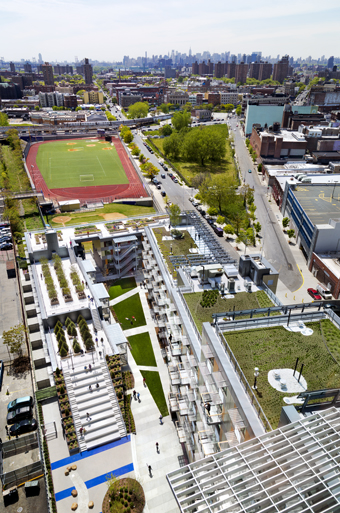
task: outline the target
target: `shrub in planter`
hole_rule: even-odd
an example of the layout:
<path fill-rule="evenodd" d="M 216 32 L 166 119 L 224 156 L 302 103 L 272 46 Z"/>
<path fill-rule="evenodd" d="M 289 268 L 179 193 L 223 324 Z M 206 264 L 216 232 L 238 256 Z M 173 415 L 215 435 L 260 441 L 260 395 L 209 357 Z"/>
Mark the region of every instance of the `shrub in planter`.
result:
<path fill-rule="evenodd" d="M 60 349 L 60 356 L 62 357 L 66 357 L 68 353 L 68 348 L 65 347 L 65 345 L 62 345 Z"/>
<path fill-rule="evenodd" d="M 55 373 L 57 377 L 60 377 L 61 373 L 61 371 L 57 366 Z"/>
<path fill-rule="evenodd" d="M 76 340 L 73 344 L 74 353 L 80 353 L 81 349 L 79 344 Z"/>

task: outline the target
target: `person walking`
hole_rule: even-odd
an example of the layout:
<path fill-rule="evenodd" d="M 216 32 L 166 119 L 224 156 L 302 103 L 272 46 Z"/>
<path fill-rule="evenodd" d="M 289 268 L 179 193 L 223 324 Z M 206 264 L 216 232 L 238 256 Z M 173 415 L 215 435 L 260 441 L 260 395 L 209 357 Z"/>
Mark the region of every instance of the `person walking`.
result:
<path fill-rule="evenodd" d="M 89 386 L 89 389 L 91 392 L 92 388 L 91 383 Z"/>
<path fill-rule="evenodd" d="M 137 399 L 139 403 L 140 401 L 140 394 L 138 391 L 137 395 Z"/>
<path fill-rule="evenodd" d="M 149 470 L 149 475 L 152 476 L 152 469 L 151 465 L 148 465 L 147 463 L 148 472 Z"/>
<path fill-rule="evenodd" d="M 144 376 L 143 378 L 143 384 L 145 388 L 146 386 L 146 380 Z"/>
<path fill-rule="evenodd" d="M 155 445 L 156 445 L 156 452 L 159 453 L 159 445 L 157 441 Z"/>
<path fill-rule="evenodd" d="M 133 397 L 136 401 L 136 392 L 137 391 L 133 390 Z"/>
<path fill-rule="evenodd" d="M 89 365 L 89 371 L 93 370 L 92 369 L 92 367 L 90 363 Z"/>
<path fill-rule="evenodd" d="M 8 435 L 9 433 L 8 427 L 9 426 L 5 425 L 6 434 Z"/>
<path fill-rule="evenodd" d="M 82 436 L 83 432 L 83 428 L 82 426 L 79 430 L 80 436 Z"/>
<path fill-rule="evenodd" d="M 163 426 L 163 423 L 162 418 L 163 420 L 162 413 L 159 418 L 161 426 L 162 424 Z"/>
<path fill-rule="evenodd" d="M 90 421 L 91 421 L 91 417 L 90 417 L 89 413 L 86 413 L 86 419 Z"/>

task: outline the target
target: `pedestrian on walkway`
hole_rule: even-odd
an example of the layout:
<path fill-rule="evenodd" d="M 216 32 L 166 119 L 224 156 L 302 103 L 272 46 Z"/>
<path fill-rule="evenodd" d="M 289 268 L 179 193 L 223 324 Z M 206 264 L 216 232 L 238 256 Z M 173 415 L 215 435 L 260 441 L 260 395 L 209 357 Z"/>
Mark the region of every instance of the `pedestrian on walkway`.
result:
<path fill-rule="evenodd" d="M 98 338 L 96 336 L 95 340 L 97 348 L 98 346 Z"/>
<path fill-rule="evenodd" d="M 99 388 L 99 383 L 97 381 L 96 386 L 96 388 Z"/>
<path fill-rule="evenodd" d="M 137 399 L 139 403 L 140 401 L 140 393 L 137 393 Z"/>
<path fill-rule="evenodd" d="M 137 391 L 133 390 L 133 397 L 136 401 L 136 392 Z"/>
<path fill-rule="evenodd" d="M 156 444 L 156 452 L 159 453 L 159 445 L 157 441 Z"/>
<path fill-rule="evenodd" d="M 162 419 L 163 419 L 162 415 L 160 415 L 159 420 L 160 420 L 160 424 L 163 425 L 163 423 Z"/>
<path fill-rule="evenodd" d="M 5 425 L 6 434 L 8 435 L 9 433 L 8 427 L 9 426 Z"/>
<path fill-rule="evenodd" d="M 152 477 L 152 469 L 151 465 L 149 465 L 147 464 L 148 469 L 150 477 L 151 475 Z"/>
<path fill-rule="evenodd" d="M 89 369 L 91 372 L 92 368 L 91 364 L 89 364 L 89 365 Z"/>
<path fill-rule="evenodd" d="M 82 426 L 79 430 L 80 436 L 82 436 L 83 432 L 83 428 Z"/>
<path fill-rule="evenodd" d="M 89 386 L 89 389 L 91 392 L 92 388 L 91 383 Z"/>
<path fill-rule="evenodd" d="M 85 428 L 83 428 L 83 433 L 84 437 L 86 433 L 87 432 Z"/>
<path fill-rule="evenodd" d="M 143 384 L 145 388 L 146 386 L 146 381 L 144 376 L 143 378 Z"/>
<path fill-rule="evenodd" d="M 89 413 L 86 413 L 86 419 L 90 421 L 91 421 L 91 417 L 90 417 Z"/>
<path fill-rule="evenodd" d="M 172 340 L 172 338 L 173 338 L 171 333 L 170 333 L 169 338 L 170 344 Z"/>

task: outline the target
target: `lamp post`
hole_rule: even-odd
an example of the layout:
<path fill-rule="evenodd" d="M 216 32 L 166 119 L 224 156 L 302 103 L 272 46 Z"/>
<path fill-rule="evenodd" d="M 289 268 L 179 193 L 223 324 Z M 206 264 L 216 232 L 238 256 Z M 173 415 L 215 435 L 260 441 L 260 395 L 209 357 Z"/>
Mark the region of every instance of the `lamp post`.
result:
<path fill-rule="evenodd" d="M 259 368 L 255 367 L 254 370 L 254 384 L 252 388 L 255 390 L 257 390 L 257 379 L 259 375 Z"/>
<path fill-rule="evenodd" d="M 34 175 L 34 166 L 35 165 L 31 164 L 32 179 L 33 181 L 34 187 L 36 190 Z"/>

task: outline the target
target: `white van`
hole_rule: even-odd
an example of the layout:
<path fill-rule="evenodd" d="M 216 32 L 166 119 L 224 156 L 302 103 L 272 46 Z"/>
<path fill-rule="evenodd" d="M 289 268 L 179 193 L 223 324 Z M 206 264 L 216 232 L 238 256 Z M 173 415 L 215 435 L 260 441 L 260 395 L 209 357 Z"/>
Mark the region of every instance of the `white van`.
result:
<path fill-rule="evenodd" d="M 331 300 L 332 299 L 332 295 L 330 291 L 327 288 L 327 287 L 321 284 L 318 284 L 317 286 L 317 290 L 323 298 L 327 300 Z"/>

